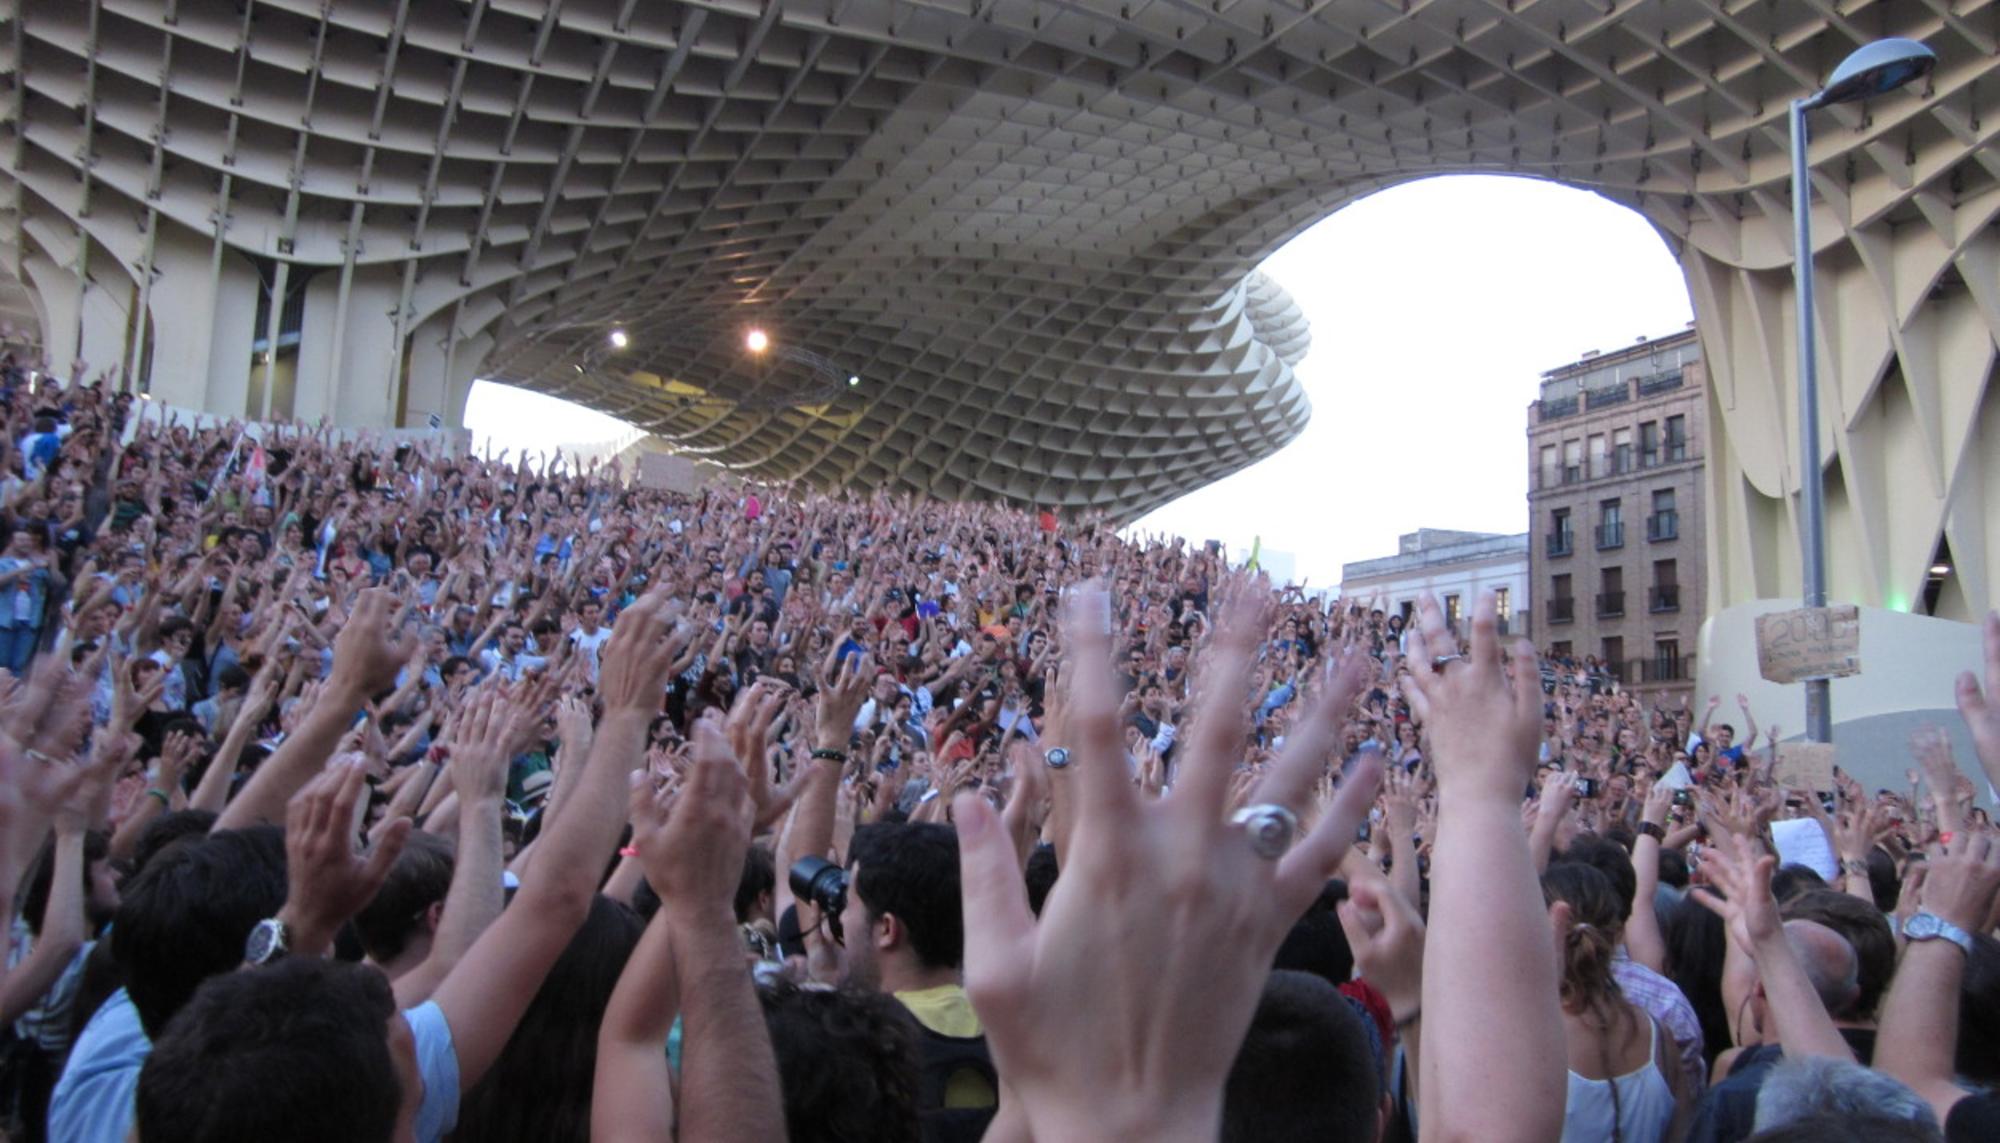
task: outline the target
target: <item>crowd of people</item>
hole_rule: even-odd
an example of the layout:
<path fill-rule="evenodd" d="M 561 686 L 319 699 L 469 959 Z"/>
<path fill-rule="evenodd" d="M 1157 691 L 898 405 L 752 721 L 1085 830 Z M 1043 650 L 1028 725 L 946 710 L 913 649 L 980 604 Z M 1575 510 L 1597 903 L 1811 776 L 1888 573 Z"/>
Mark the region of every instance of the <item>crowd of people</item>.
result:
<path fill-rule="evenodd" d="M 1183 541 L 1123 538 L 1102 519 L 732 482 L 689 494 L 640 486 L 620 466 L 454 455 L 431 439 L 340 436 L 302 425 L 183 424 L 108 384 L 66 384 L 0 363 L 0 590 L 0 886 L 15 924 L 0 990 L 0 1112 L 8 1139 L 65 1143 L 455 1140 L 1534 1140 L 1988 1140 L 2000 1137 L 2000 839 L 1942 734 L 1915 741 L 1908 789 L 1785 789 L 1775 763 L 1780 731 L 1713 700 L 1647 699 L 1586 664 L 1549 664 L 1500 638 L 1490 598 L 1454 631 L 1435 604 L 1313 598 Z M 1988 780 L 2000 780 L 2000 616 L 1956 696 Z M 1797 858 L 1807 821 L 1829 861 Z"/>

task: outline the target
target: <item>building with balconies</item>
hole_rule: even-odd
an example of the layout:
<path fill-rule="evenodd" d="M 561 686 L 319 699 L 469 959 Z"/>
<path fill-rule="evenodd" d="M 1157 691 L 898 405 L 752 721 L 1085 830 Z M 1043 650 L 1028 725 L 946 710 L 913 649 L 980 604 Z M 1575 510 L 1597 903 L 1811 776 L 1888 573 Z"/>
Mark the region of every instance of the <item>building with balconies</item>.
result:
<path fill-rule="evenodd" d="M 1706 374 L 1693 328 L 1611 352 L 1596 352 L 1546 373 L 1528 418 L 1531 529 L 1529 583 L 1541 601 L 1528 633 L 1547 653 L 1583 659 L 1595 657 L 1626 684 L 1650 688 L 1691 685 L 1694 649 L 1705 606 L 1706 556 L 1703 539 Z"/>
<path fill-rule="evenodd" d="M 1343 564 L 1340 594 L 1343 599 L 1375 601 L 1376 606 L 1409 619 L 1414 614 L 1418 600 L 1426 590 L 1435 595 L 1454 629 L 1463 634 L 1479 592 L 1494 590 L 1502 634 L 1525 632 L 1530 620 L 1529 534 L 1510 535 L 1425 528 L 1400 536 L 1397 555 Z"/>

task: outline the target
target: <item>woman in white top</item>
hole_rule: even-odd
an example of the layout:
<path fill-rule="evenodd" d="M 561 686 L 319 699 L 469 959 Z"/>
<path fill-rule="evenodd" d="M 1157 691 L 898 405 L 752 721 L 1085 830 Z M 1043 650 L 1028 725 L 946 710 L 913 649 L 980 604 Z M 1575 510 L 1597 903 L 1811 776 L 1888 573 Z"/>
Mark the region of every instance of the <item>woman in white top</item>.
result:
<path fill-rule="evenodd" d="M 1624 999 L 1610 971 L 1616 948 L 1612 936 L 1623 927 L 1620 901 L 1608 877 L 1595 867 L 1576 863 L 1556 863 L 1543 876 L 1542 883 L 1562 967 L 1561 998 L 1567 1035 L 1568 1088 L 1563 1143 L 1658 1143 L 1673 1136 L 1677 1118 L 1689 1108 L 1679 1092 L 1678 1055 L 1660 1049 L 1661 1032 L 1644 1011 Z"/>

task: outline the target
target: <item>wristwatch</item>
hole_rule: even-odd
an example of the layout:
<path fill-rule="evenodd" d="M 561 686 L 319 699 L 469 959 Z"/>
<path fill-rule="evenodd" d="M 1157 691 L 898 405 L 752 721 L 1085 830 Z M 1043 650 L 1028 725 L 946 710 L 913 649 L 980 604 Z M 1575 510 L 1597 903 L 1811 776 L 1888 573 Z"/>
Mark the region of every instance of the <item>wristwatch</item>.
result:
<path fill-rule="evenodd" d="M 1904 936 L 1912 941 L 1946 940 L 1957 946 L 1969 956 L 1973 953 L 1973 942 L 1971 936 L 1964 930 L 1927 911 L 1919 911 L 1910 916 L 1904 923 L 1902 930 Z"/>
<path fill-rule="evenodd" d="M 248 965 L 261 966 L 273 963 L 288 954 L 288 935 L 284 921 L 274 917 L 260 921 L 253 929 L 246 942 L 244 959 Z"/>

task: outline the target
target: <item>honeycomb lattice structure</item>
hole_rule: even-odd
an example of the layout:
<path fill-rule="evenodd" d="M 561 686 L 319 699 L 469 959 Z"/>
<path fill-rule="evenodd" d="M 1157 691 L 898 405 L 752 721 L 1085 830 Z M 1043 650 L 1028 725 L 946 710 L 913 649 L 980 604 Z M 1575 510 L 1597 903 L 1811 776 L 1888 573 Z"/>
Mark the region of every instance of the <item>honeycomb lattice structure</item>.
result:
<path fill-rule="evenodd" d="M 1990 0 L 193 0 L 18 0 L 3 30 L 10 89 L 4 239 L 51 344 L 108 343 L 159 382 L 170 354 L 210 366 L 191 398 L 219 411 L 259 410 L 236 339 L 253 320 L 222 304 L 189 358 L 182 308 L 275 278 L 310 279 L 293 410 L 395 424 L 430 409 L 455 418 L 475 374 L 556 393 L 626 418 L 685 449 L 762 476 L 1095 508 L 1125 519 L 1277 450 L 1310 415 L 1292 370 L 1308 338 L 1295 307 L 1253 267 L 1301 229 L 1359 196 L 1430 173 L 1507 171 L 1595 189 L 1652 219 L 1684 260 L 1713 377 L 1712 523 L 1717 605 L 1795 586 L 1786 101 L 1816 87 L 1856 45 L 1887 34 L 1924 39 L 1941 63 L 1922 89 L 1815 115 L 1827 447 L 1835 595 L 1881 603 L 1916 590 L 1942 536 L 1959 570 L 1947 612 L 1988 598 L 2000 497 L 1991 379 L 2000 320 L 2000 7 Z M 803 360 L 862 383 L 832 395 L 787 374 Z M 740 339 L 755 325 L 803 356 L 747 360 Z M 608 330 L 628 330 L 629 348 L 606 352 Z"/>

